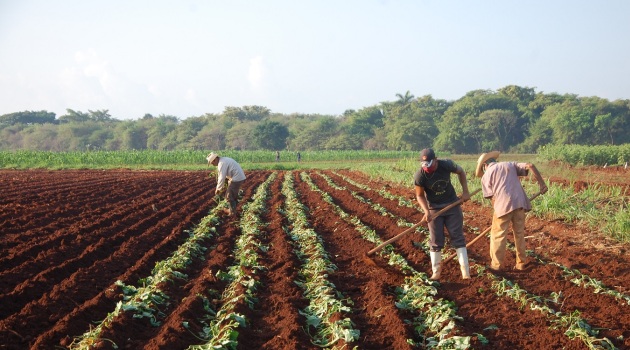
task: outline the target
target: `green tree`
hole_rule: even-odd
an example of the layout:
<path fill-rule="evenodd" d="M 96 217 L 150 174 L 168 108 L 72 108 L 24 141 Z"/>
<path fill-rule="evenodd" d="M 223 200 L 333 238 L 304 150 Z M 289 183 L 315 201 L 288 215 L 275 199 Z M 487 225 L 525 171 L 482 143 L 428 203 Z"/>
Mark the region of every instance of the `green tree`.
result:
<path fill-rule="evenodd" d="M 484 151 L 483 139 L 484 139 L 482 123 L 479 118 L 482 112 L 493 109 L 517 111 L 516 103 L 510 98 L 504 95 L 493 92 L 489 90 L 476 90 L 468 93 L 462 98 L 456 101 L 446 110 L 442 119 L 437 123 L 439 134 L 435 141 L 435 148 L 454 153 L 479 153 Z"/>
<path fill-rule="evenodd" d="M 482 112 L 479 117 L 480 127 L 482 131 L 482 150 L 498 150 L 502 152 L 507 151 L 510 145 L 514 144 L 513 141 L 516 137 L 516 128 L 518 119 L 512 110 L 500 110 L 495 109 Z"/>
<path fill-rule="evenodd" d="M 179 122 L 172 131 L 170 131 L 160 143 L 160 149 L 189 149 L 194 146 L 189 144 L 189 142 L 209 123 L 208 116 L 201 116 L 199 117 L 190 117 Z M 169 116 L 171 118 L 175 118 L 170 116 Z"/>
<path fill-rule="evenodd" d="M 257 148 L 269 150 L 281 150 L 286 148 L 286 142 L 289 135 L 289 131 L 287 127 L 279 122 L 271 121 L 263 121 L 256 125 L 252 132 L 252 145 Z"/>
<path fill-rule="evenodd" d="M 119 150 L 143 150 L 147 148 L 147 133 L 145 128 L 132 121 L 125 121 L 117 126 L 115 133 L 117 139 L 115 143 L 108 143 L 109 148 L 115 144 Z"/>
<path fill-rule="evenodd" d="M 407 97 L 399 95 L 399 100 L 394 103 L 385 103 L 381 105 L 384 116 L 384 129 L 388 149 L 405 150 L 417 150 L 431 146 L 438 134 L 438 130 L 436 125 L 437 121 L 441 119 L 443 114 L 450 104 L 444 100 L 434 99 L 430 94 L 413 100 L 408 99 L 414 95 L 406 94 Z"/>
<path fill-rule="evenodd" d="M 256 148 L 252 143 L 252 137 L 253 131 L 257 124 L 256 122 L 244 122 L 240 123 L 236 123 L 233 127 L 229 129 L 226 135 L 226 149 L 239 150 L 251 150 Z"/>
<path fill-rule="evenodd" d="M 62 123 L 68 123 L 72 122 L 77 123 L 84 122 L 90 119 L 90 115 L 86 113 L 78 111 L 75 111 L 71 109 L 66 109 L 66 114 L 63 115 L 59 117 L 59 121 Z"/>
<path fill-rule="evenodd" d="M 329 116 L 318 116 L 313 122 L 309 123 L 302 129 L 297 131 L 290 145 L 292 149 L 301 150 L 324 150 L 327 140 L 338 133 L 338 124 L 336 118 Z"/>
<path fill-rule="evenodd" d="M 23 137 L 23 148 L 28 150 L 49 151 L 61 151 L 66 150 L 66 146 L 58 136 L 58 126 L 51 124 L 45 124 L 37 127 L 33 126 L 24 129 L 22 133 Z"/>
<path fill-rule="evenodd" d="M 345 133 L 338 133 L 340 134 L 329 137 L 323 145 L 324 150 L 358 150 L 362 149 L 363 139 L 358 136 Z"/>
<path fill-rule="evenodd" d="M 524 141 L 515 147 L 514 151 L 518 153 L 536 153 L 539 147 L 549 144 L 553 143 L 553 130 L 550 125 L 548 120 L 541 118 L 529 128 L 529 134 Z"/>
<path fill-rule="evenodd" d="M 630 142 L 630 112 L 629 108 L 630 100 L 619 100 L 611 102 L 606 99 L 595 97 L 589 97 L 581 99 L 582 105 L 590 107 L 594 116 L 591 144 L 618 144 Z"/>
<path fill-rule="evenodd" d="M 223 115 L 238 122 L 255 121 L 260 121 L 270 116 L 270 111 L 268 108 L 260 106 L 254 106 L 232 107 L 229 106 L 224 109 Z"/>
<path fill-rule="evenodd" d="M 374 129 L 374 136 L 364 142 L 363 149 L 368 150 L 387 150 L 387 135 L 384 128 Z"/>
<path fill-rule="evenodd" d="M 55 113 L 49 112 L 43 110 L 41 111 L 28 111 L 18 112 L 7 114 L 0 116 L 0 125 L 4 124 L 8 125 L 21 124 L 34 124 L 55 123 Z"/>
<path fill-rule="evenodd" d="M 95 110 L 97 111 L 88 110 L 89 114 L 89 119 L 94 121 L 101 122 L 105 122 L 110 121 L 112 120 L 111 116 L 108 111 L 109 110 Z"/>
<path fill-rule="evenodd" d="M 382 109 L 376 106 L 368 107 L 358 111 L 351 110 L 347 110 L 344 114 L 339 123 L 339 133 L 332 137 L 335 139 L 325 145 L 326 149 L 347 149 L 358 150 L 363 148 L 365 143 L 375 135 L 375 130 L 383 127 L 383 117 Z"/>
<path fill-rule="evenodd" d="M 397 105 L 404 106 L 409 104 L 415 98 L 413 94 L 412 95 L 408 89 L 404 95 L 398 93 L 397 92 L 395 96 L 399 99 L 396 102 Z"/>
<path fill-rule="evenodd" d="M 113 138 L 113 130 L 109 128 L 99 128 L 94 130 L 87 140 L 87 144 L 86 148 L 89 150 L 102 150 L 106 149 L 106 147 L 108 140 Z"/>
<path fill-rule="evenodd" d="M 0 123 L 0 150 L 15 150 L 24 148 L 23 145 L 23 140 L 24 138 L 22 132 L 24 128 L 24 124 L 8 125 L 4 125 Z"/>
<path fill-rule="evenodd" d="M 166 142 L 168 135 L 176 129 L 179 123 L 179 119 L 177 117 L 168 115 L 161 115 L 157 117 L 154 117 L 146 113 L 145 116 L 136 122 L 145 130 L 147 137 L 147 149 L 160 150 L 171 150 L 175 149 L 175 145 Z"/>

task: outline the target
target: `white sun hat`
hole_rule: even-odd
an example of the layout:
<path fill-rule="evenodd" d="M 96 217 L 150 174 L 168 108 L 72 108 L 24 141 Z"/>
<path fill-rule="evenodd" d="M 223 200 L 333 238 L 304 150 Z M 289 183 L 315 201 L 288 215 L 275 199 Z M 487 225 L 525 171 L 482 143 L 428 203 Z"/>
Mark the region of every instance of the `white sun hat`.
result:
<path fill-rule="evenodd" d="M 215 154 L 217 153 L 211 152 L 206 158 L 208 162 L 208 165 L 212 163 L 217 157 L 219 155 Z"/>

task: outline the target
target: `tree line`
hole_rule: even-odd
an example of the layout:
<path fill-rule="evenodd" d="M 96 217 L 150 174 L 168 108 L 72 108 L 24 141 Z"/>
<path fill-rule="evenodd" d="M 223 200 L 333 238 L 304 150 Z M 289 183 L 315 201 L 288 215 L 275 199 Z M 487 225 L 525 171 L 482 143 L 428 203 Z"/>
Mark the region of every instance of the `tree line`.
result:
<path fill-rule="evenodd" d="M 475 90 L 454 101 L 436 99 L 429 95 L 416 97 L 409 92 L 395 95 L 396 100 L 383 102 L 357 110 L 348 109 L 340 116 L 313 114 L 280 114 L 262 106 L 225 107 L 222 113 L 208 113 L 183 119 L 176 116 L 146 114 L 137 120 L 120 120 L 110 116 L 108 109 L 84 112 L 67 109 L 64 115 L 57 117 L 55 113 L 44 111 L 21 111 L 0 116 L 0 150 L 16 150 L 20 149 L 53 151 L 100 150 L 174 150 L 181 149 L 204 150 L 302 150 L 306 151 L 329 150 L 395 150 L 414 151 L 429 147 L 457 154 L 470 154 L 496 150 L 513 153 L 535 153 L 539 146 L 568 144 L 583 145 L 614 145 L 630 143 L 630 100 L 609 100 L 597 97 L 580 97 L 574 94 L 564 94 L 536 92 L 534 88 L 511 85 L 496 90 Z"/>

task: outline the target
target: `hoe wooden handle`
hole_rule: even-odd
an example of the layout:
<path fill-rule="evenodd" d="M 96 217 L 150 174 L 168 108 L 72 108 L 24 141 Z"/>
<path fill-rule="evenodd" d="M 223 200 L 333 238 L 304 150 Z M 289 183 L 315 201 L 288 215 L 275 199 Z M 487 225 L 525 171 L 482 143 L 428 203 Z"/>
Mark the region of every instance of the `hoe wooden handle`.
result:
<path fill-rule="evenodd" d="M 415 224 L 411 227 L 402 232 L 386 241 L 382 243 L 368 252 L 367 255 L 371 255 L 381 249 L 385 246 L 400 239 L 406 234 L 412 231 L 422 224 L 426 223 L 426 220 L 424 219 Z M 462 199 L 460 199 L 454 202 L 443 208 L 434 215 L 432 216 L 436 217 L 456 206 L 462 204 Z M 470 198 L 471 197 L 482 189 L 477 189 L 470 194 Z"/>

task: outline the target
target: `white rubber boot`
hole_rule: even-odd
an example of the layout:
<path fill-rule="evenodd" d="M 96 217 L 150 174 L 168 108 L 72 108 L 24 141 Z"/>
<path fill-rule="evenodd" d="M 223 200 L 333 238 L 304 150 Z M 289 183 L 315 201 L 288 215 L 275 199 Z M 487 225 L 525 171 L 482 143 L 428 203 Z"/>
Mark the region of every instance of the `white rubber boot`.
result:
<path fill-rule="evenodd" d="M 457 248 L 456 252 L 459 261 L 460 267 L 462 274 L 462 279 L 470 279 L 469 263 L 467 254 L 467 250 L 465 246 L 461 248 Z"/>
<path fill-rule="evenodd" d="M 439 279 L 441 275 L 442 265 L 441 252 L 436 252 L 430 251 L 430 256 L 433 275 L 429 278 L 432 280 L 439 280 Z"/>

